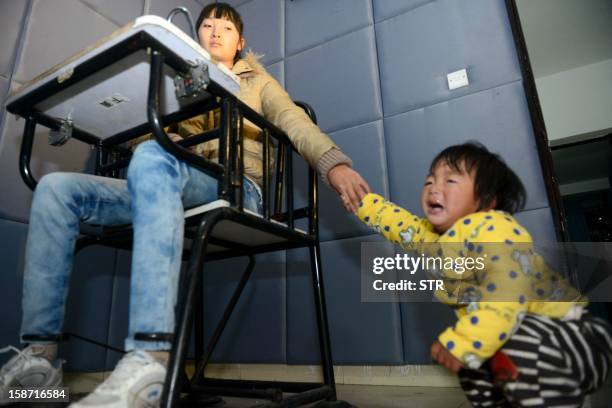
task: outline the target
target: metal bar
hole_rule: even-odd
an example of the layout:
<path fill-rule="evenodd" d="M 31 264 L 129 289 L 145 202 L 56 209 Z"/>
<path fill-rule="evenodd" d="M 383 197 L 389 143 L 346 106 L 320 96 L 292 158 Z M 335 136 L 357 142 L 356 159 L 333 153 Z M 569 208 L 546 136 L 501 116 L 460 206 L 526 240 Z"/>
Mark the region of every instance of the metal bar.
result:
<path fill-rule="evenodd" d="M 325 399 L 331 400 L 335 400 L 335 392 L 330 386 L 322 386 L 322 387 L 302 392 L 289 396 L 278 402 L 273 402 L 255 406 L 258 408 L 262 407 L 268 408 L 295 407 L 318 401 Z"/>
<path fill-rule="evenodd" d="M 295 149 L 287 135 L 279 128 L 267 120 L 260 114 L 243 102 L 239 100 L 236 96 L 219 85 L 212 81 L 211 82 L 207 89 L 211 94 L 224 98 L 230 98 L 234 104 L 239 107 L 245 118 L 261 129 L 269 129 L 272 137 L 280 142 L 288 144 L 291 148 Z"/>
<path fill-rule="evenodd" d="M 211 97 L 202 101 L 197 104 L 193 104 L 183 108 L 179 111 L 167 115 L 162 117 L 162 122 L 170 125 L 195 116 L 205 111 L 208 111 L 218 107 L 216 99 Z M 143 135 L 150 132 L 149 124 L 147 122 L 130 129 L 126 130 L 103 140 L 103 144 L 106 146 L 116 146 Z"/>
<path fill-rule="evenodd" d="M 566 217 L 559 188 L 558 180 L 555 174 L 552 156 L 549 146 L 549 142 L 537 89 L 521 24 L 518 9 L 515 0 L 506 0 L 506 6 L 513 35 L 516 50 L 522 73 L 524 87 L 537 149 L 544 178 L 547 192 L 547 196 L 551 206 L 557 238 L 562 241 L 569 241 L 569 236 Z"/>
<path fill-rule="evenodd" d="M 309 167 L 308 182 L 308 201 L 309 199 L 308 206 L 309 212 L 308 231 L 311 236 L 318 237 L 318 180 L 317 175 L 315 170 Z"/>
<path fill-rule="evenodd" d="M 194 351 L 195 361 L 199 361 L 203 358 L 204 352 L 204 317 L 205 313 L 204 296 L 203 292 L 204 290 L 203 279 L 199 279 L 198 283 L 198 287 L 196 291 L 196 301 L 194 313 Z"/>
<path fill-rule="evenodd" d="M 221 318 L 206 348 L 204 358 L 199 362 L 192 380 L 192 384 L 198 384 L 214 350 L 223 332 L 248 281 L 251 275 L 255 265 L 255 259 L 253 255 L 249 255 L 249 261 L 245 271 L 225 309 L 224 313 Z"/>
<path fill-rule="evenodd" d="M 221 102 L 220 123 L 221 134 L 219 142 L 219 162 L 224 168 L 223 176 L 219 185 L 219 197 L 228 200 L 231 204 L 230 193 L 231 158 L 230 153 L 231 139 L 232 135 L 231 116 L 232 104 L 229 98 L 226 98 Z"/>
<path fill-rule="evenodd" d="M 218 395 L 242 398 L 249 398 L 262 399 L 276 401 L 282 401 L 282 390 L 276 388 L 254 389 L 223 387 L 197 386 L 192 386 L 192 391 L 190 395 L 201 393 L 207 395 Z"/>
<path fill-rule="evenodd" d="M 210 141 L 215 139 L 219 139 L 221 133 L 219 128 L 215 128 L 204 132 L 197 135 L 191 136 L 185 139 L 183 139 L 177 142 L 180 145 L 184 147 L 189 147 Z"/>
<path fill-rule="evenodd" d="M 27 117 L 25 122 L 23 138 L 21 144 L 19 164 L 20 174 L 25 183 L 32 191 L 36 188 L 37 182 L 32 173 L 30 166 L 34 134 L 35 134 L 36 122 L 32 117 Z"/>
<path fill-rule="evenodd" d="M 71 337 L 73 337 L 84 341 L 98 346 L 107 349 L 120 353 L 124 354 L 127 352 L 124 350 L 95 340 L 73 333 L 64 333 L 63 338 L 67 340 Z"/>
<path fill-rule="evenodd" d="M 96 162 L 94 172 L 94 174 L 98 175 L 102 175 L 103 173 L 102 168 L 104 164 L 104 160 L 102 152 L 102 148 L 100 143 L 97 143 L 95 149 L 97 150 L 95 151 L 96 157 Z"/>
<path fill-rule="evenodd" d="M 324 381 L 325 384 L 332 388 L 333 392 L 332 400 L 335 400 L 335 384 L 328 324 L 323 280 L 321 268 L 320 251 L 318 240 L 315 245 L 310 246 L 310 256 L 314 297 L 317 319 L 318 333 Z"/>
<path fill-rule="evenodd" d="M 284 143 L 280 143 L 278 147 L 277 156 L 275 182 L 276 180 L 275 192 L 274 215 L 282 214 L 283 210 L 282 206 L 283 202 L 283 195 L 285 168 L 285 157 L 286 151 Z"/>
<path fill-rule="evenodd" d="M 286 177 L 287 211 L 287 223 L 290 229 L 294 229 L 294 194 L 293 171 L 293 152 L 291 149 L 287 149 L 287 153 L 286 157 L 287 163 L 286 173 Z"/>
<path fill-rule="evenodd" d="M 321 383 L 307 382 L 272 381 L 252 380 L 217 379 L 215 378 L 204 378 L 201 386 L 206 388 L 210 387 L 227 388 L 265 389 L 268 388 L 278 388 L 288 393 L 296 393 L 320 388 L 325 385 Z"/>
<path fill-rule="evenodd" d="M 185 299 L 177 305 L 175 336 L 168 364 L 168 371 L 162 392 L 161 407 L 172 408 L 181 391 L 180 376 L 189 344 L 189 339 L 192 325 L 195 300 L 203 266 L 209 237 L 215 225 L 221 220 L 223 215 L 223 211 L 213 211 L 204 216 L 198 230 L 198 234 L 187 269 L 187 287 L 182 288 L 177 299 Z"/>
<path fill-rule="evenodd" d="M 269 170 L 270 162 L 269 164 L 270 156 L 269 152 L 270 148 L 270 137 L 268 129 L 263 129 L 263 157 L 262 161 L 263 171 L 262 203 L 263 207 L 263 215 L 264 219 L 269 220 L 270 215 L 269 196 L 270 198 L 269 189 Z"/>
<path fill-rule="evenodd" d="M 161 101 L 161 82 L 163 74 L 162 70 L 165 56 L 158 50 L 151 50 L 151 67 L 148 94 L 147 103 L 147 118 L 153 134 L 158 143 L 166 150 L 177 158 L 185 161 L 214 178 L 219 179 L 224 171 L 223 166 L 209 161 L 174 143 L 169 137 L 164 130 L 159 116 Z"/>
<path fill-rule="evenodd" d="M 243 116 L 240 110 L 237 107 L 234 111 L 236 117 L 237 127 L 236 129 L 237 137 L 236 156 L 235 154 L 236 166 L 235 172 L 236 178 L 236 184 L 238 199 L 237 203 L 240 211 L 242 211 L 244 207 L 244 123 Z"/>

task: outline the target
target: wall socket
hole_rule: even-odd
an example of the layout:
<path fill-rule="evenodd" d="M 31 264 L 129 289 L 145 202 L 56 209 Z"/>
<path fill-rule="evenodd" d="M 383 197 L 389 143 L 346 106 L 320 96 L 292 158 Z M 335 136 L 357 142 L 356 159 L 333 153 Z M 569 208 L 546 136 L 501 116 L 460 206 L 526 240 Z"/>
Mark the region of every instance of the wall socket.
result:
<path fill-rule="evenodd" d="M 447 74 L 447 78 L 449 89 L 452 90 L 469 85 L 469 82 L 466 69 L 463 69 Z"/>

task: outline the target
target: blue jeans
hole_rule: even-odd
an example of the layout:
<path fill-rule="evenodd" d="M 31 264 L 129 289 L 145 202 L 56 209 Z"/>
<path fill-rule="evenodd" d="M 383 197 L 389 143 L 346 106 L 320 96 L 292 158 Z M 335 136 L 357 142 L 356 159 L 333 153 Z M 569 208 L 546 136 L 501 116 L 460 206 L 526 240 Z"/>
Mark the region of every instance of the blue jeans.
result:
<path fill-rule="evenodd" d="M 34 193 L 27 241 L 22 304 L 23 314 L 21 334 L 51 335 L 60 333 L 63 325 L 66 293 L 73 262 L 75 244 L 80 222 L 97 225 L 114 226 L 132 223 L 134 232 L 130 295 L 129 333 L 125 343 L 126 350 L 142 349 L 149 350 L 169 350 L 171 345 L 166 342 L 142 342 L 134 340 L 134 333 L 173 332 L 175 321 L 174 309 L 176 301 L 183 243 L 184 208 L 212 201 L 217 198 L 217 180 L 175 158 L 152 140 L 138 145 L 129 166 L 127 181 L 83 174 L 67 173 L 51 173 L 41 179 Z M 245 178 L 244 189 L 244 207 L 261 213 L 261 195 L 254 183 Z"/>

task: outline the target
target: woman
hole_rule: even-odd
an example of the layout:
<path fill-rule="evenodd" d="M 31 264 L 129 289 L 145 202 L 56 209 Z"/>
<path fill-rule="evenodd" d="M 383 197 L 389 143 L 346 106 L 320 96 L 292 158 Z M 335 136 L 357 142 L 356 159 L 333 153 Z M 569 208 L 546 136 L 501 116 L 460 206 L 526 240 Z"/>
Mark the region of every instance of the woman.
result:
<path fill-rule="evenodd" d="M 140 402 L 154 405 L 158 403 L 165 375 L 170 342 L 142 342 L 134 339 L 134 333 L 172 333 L 183 240 L 183 208 L 212 201 L 217 198 L 217 181 L 169 154 L 154 141 L 147 141 L 137 146 L 129 166 L 127 181 L 81 174 L 53 173 L 42 178 L 34 193 L 26 251 L 26 263 L 24 275 L 22 335 L 47 336 L 46 340 L 31 344 L 21 351 L 11 347 L 17 353 L 0 371 L 0 403 L 8 402 L 8 388 L 17 384 L 30 387 L 53 387 L 61 384 L 62 376 L 55 339 L 62 329 L 67 284 L 72 267 L 74 246 L 80 222 L 103 225 L 133 224 L 134 234 L 130 298 L 129 335 L 125 342 L 126 354 L 108 379 L 86 398 L 71 406 L 76 407 L 128 407 Z M 350 167 L 351 162 L 326 135 L 321 132 L 300 108 L 296 107 L 283 89 L 250 54 L 241 59 L 245 44 L 242 19 L 235 9 L 225 3 L 214 3 L 204 8 L 198 20 L 198 34 L 201 45 L 216 62 L 223 64 L 240 78 L 240 99 L 288 134 L 298 151 L 339 194 L 346 209 L 354 212 L 360 200 L 369 190 L 367 183 Z M 259 212 L 261 204 L 260 192 L 262 148 L 257 130 L 245 122 L 245 207 Z M 218 116 L 214 112 L 179 123 L 173 138 L 188 137 L 214 125 Z M 213 161 L 218 157 L 217 143 L 209 142 L 195 150 Z"/>

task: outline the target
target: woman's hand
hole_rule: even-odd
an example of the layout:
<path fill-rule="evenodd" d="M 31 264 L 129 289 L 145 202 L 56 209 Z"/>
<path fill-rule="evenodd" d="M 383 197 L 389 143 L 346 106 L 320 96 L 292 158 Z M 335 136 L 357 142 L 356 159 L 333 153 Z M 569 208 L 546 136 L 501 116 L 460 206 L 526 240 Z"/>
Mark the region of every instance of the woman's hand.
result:
<path fill-rule="evenodd" d="M 346 210 L 354 213 L 357 211 L 359 204 L 365 195 L 371 192 L 367 183 L 359 174 L 346 164 L 341 164 L 334 167 L 329 171 L 327 176 L 331 186 L 333 187 L 339 196 Z"/>
<path fill-rule="evenodd" d="M 463 363 L 452 354 L 437 340 L 433 342 L 430 350 L 431 356 L 434 361 L 443 366 L 452 373 L 457 374 L 460 369 L 463 368 Z"/>

